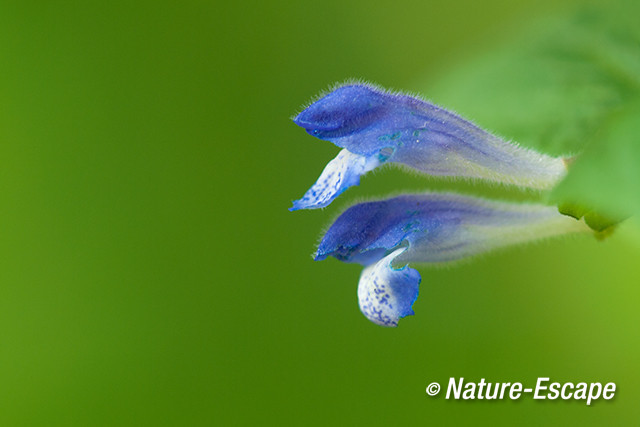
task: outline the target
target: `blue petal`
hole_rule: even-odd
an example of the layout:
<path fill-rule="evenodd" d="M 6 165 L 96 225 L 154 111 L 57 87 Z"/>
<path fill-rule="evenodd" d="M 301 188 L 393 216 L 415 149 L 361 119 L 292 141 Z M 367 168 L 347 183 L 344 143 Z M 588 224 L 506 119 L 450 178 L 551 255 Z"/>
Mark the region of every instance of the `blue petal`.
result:
<path fill-rule="evenodd" d="M 406 266 L 397 269 L 393 267 L 391 262 L 407 248 L 401 248 L 390 254 L 374 264 L 364 269 L 361 275 L 358 287 L 358 293 L 359 305 L 362 312 L 369 320 L 381 326 L 396 327 L 400 318 L 415 314 L 412 307 L 417 298 L 419 285 L 421 278 L 419 273 L 415 270 Z"/>
<path fill-rule="evenodd" d="M 344 148 L 338 155 L 338 156 L 328 163 L 317 182 L 308 190 L 302 198 L 293 202 L 293 206 L 290 211 L 302 209 L 312 209 L 324 207 L 328 205 L 338 196 L 348 188 L 355 185 L 359 185 L 360 176 L 378 166 L 379 162 L 377 158 L 370 158 L 352 153 Z"/>
<path fill-rule="evenodd" d="M 340 87 L 313 103 L 295 118 L 294 122 L 305 129 L 308 133 L 366 158 L 403 164 L 430 175 L 467 177 L 483 179 L 537 189 L 550 188 L 566 174 L 566 165 L 562 159 L 548 156 L 519 147 L 485 131 L 459 116 L 423 100 L 403 94 L 390 93 L 368 85 L 354 84 Z"/>
<path fill-rule="evenodd" d="M 353 262 L 368 265 L 379 260 L 387 254 L 401 246 L 408 246 L 407 250 L 399 256 L 398 262 L 420 262 L 435 263 L 452 261 L 482 253 L 497 248 L 567 233 L 589 231 L 584 223 L 559 213 L 555 207 L 530 204 L 520 204 L 490 201 L 478 198 L 445 193 L 428 193 L 417 195 L 405 195 L 385 200 L 358 204 L 346 210 L 331 226 L 321 241 L 315 259 L 322 260 L 330 256 L 346 262 Z"/>

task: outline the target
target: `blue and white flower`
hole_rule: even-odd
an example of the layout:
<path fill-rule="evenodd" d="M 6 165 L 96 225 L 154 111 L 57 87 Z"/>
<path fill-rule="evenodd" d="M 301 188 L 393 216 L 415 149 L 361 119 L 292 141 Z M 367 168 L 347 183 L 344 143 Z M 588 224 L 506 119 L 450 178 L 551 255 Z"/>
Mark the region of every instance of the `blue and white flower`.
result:
<path fill-rule="evenodd" d="M 326 167 L 317 181 L 300 200 L 295 201 L 291 210 L 320 208 L 328 205 L 347 188 L 359 184 L 360 176 L 384 164 L 393 163 L 404 165 L 430 175 L 475 178 L 535 189 L 549 189 L 566 174 L 566 161 L 526 149 L 504 140 L 478 127 L 462 117 L 421 99 L 400 93 L 392 93 L 367 84 L 356 83 L 340 86 L 311 104 L 294 119 L 295 123 L 317 138 L 329 141 L 344 149 Z"/>
<path fill-rule="evenodd" d="M 503 247 L 570 233 L 589 232 L 589 227 L 583 222 L 559 213 L 556 208 L 537 204 L 520 204 L 492 201 L 449 193 L 426 193 L 428 194 L 405 195 L 384 200 L 363 203 L 353 206 L 340 215 L 321 240 L 315 257 L 317 261 L 332 256 L 342 261 L 362 264 L 365 268 L 362 273 L 358 287 L 358 297 L 361 310 L 370 321 L 383 326 L 396 326 L 400 318 L 413 314 L 412 306 L 418 295 L 418 288 L 421 278 L 419 273 L 405 264 L 410 263 L 446 263 L 470 257 Z"/>

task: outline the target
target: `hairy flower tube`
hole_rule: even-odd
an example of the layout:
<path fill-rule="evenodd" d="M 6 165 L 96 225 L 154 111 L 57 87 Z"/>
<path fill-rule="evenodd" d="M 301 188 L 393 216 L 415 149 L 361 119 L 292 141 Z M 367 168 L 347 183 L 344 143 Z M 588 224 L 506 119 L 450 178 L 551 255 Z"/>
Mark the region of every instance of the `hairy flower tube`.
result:
<path fill-rule="evenodd" d="M 394 163 L 408 166 L 422 173 L 439 176 L 451 176 L 481 179 L 535 189 L 549 189 L 567 173 L 564 159 L 551 157 L 510 143 L 478 127 L 462 117 L 421 99 L 400 93 L 392 93 L 368 84 L 355 83 L 338 87 L 311 104 L 293 119 L 295 123 L 317 138 L 329 141 L 343 149 L 336 158 L 329 162 L 314 185 L 298 200 L 294 202 L 291 210 L 324 208 L 349 187 L 359 184 L 360 176 L 384 164 Z"/>
<path fill-rule="evenodd" d="M 585 223 L 561 214 L 556 208 L 537 204 L 520 204 L 492 201 L 449 193 L 427 193 L 412 195 L 404 195 L 384 200 L 362 203 L 353 206 L 340 215 L 321 240 L 315 258 L 320 261 L 332 256 L 342 261 L 363 264 L 364 268 L 358 286 L 358 298 L 361 311 L 370 321 L 383 326 L 397 326 L 399 319 L 413 314 L 412 306 L 417 298 L 421 275 L 406 263 L 444 263 L 470 257 L 502 247 L 570 233 L 591 231 Z"/>

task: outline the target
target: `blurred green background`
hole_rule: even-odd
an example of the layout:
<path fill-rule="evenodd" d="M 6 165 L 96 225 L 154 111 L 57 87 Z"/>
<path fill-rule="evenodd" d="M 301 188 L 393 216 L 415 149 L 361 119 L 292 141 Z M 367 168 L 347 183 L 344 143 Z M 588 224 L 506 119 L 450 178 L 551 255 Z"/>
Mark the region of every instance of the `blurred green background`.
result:
<path fill-rule="evenodd" d="M 407 425 L 541 425 L 545 424 L 632 425 L 640 421 L 639 247 L 636 226 L 629 221 L 604 243 L 585 236 L 508 250 L 445 269 L 420 268 L 423 281 L 413 317 L 403 320 L 397 329 L 382 329 L 365 320 L 357 308 L 356 288 L 360 267 L 331 260 L 315 264 L 310 257 L 320 233 L 352 201 L 393 192 L 456 187 L 389 169 L 369 176 L 325 211 L 290 213 L 286 208 L 311 185 L 337 148 L 308 136 L 288 119 L 308 100 L 330 84 L 354 76 L 386 86 L 421 93 L 509 137 L 518 137 L 517 129 L 501 128 L 481 111 L 496 111 L 446 79 L 453 70 L 472 70 L 465 62 L 502 43 L 535 18 L 565 13 L 576 3 L 551 0 L 370 3 L 362 1 L 168 2 L 8 2 L 0 5 L 0 425 Z M 450 401 L 424 393 L 428 383 L 455 377 L 534 384 L 539 375 L 559 381 L 617 382 L 618 391 L 614 401 L 599 401 L 590 407 L 575 401 Z M 464 185 L 467 190 L 495 195 L 507 190 Z"/>

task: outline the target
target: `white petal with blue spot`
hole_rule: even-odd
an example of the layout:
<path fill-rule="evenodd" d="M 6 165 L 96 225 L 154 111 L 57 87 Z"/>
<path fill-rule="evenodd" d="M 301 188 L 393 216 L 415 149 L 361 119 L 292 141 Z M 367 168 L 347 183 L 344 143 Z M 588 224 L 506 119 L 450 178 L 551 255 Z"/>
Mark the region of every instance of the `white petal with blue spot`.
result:
<path fill-rule="evenodd" d="M 412 306 L 418 296 L 418 290 L 421 279 L 420 275 L 416 270 L 406 266 L 396 269 L 392 264 L 395 258 L 404 252 L 407 248 L 399 248 L 376 263 L 365 268 L 361 275 L 358 287 L 358 293 L 359 305 L 362 312 L 369 320 L 379 325 L 389 327 L 396 327 L 400 318 L 415 314 Z"/>

